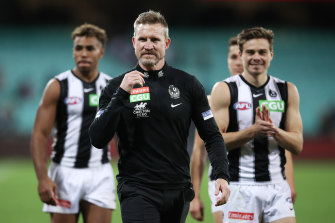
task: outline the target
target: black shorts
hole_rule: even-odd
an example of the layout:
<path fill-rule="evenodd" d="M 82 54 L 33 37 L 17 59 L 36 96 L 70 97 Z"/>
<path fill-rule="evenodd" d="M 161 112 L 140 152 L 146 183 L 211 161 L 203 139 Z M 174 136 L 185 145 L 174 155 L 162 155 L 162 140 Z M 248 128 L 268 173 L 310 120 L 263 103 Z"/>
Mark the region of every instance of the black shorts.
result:
<path fill-rule="evenodd" d="M 190 201 L 194 198 L 194 193 L 192 187 L 181 190 L 163 190 L 150 188 L 143 185 L 136 185 L 126 182 L 118 185 L 118 194 L 120 202 L 122 219 L 123 223 L 143 222 L 144 223 L 184 223 L 188 214 Z"/>

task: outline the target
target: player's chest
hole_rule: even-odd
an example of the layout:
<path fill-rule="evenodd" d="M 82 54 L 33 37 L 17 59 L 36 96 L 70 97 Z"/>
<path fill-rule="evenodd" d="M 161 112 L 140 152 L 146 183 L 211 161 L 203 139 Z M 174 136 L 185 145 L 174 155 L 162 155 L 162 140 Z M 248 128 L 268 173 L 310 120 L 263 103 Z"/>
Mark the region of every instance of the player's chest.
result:
<path fill-rule="evenodd" d="M 261 108 L 263 104 L 268 108 L 270 116 L 274 124 L 278 126 L 285 112 L 286 105 L 284 100 L 282 100 L 280 93 L 276 88 L 267 86 L 263 88 L 259 89 L 252 89 L 247 86 L 243 86 L 238 89 L 238 95 L 236 99 L 232 105 L 233 109 L 236 113 L 238 122 L 239 122 L 240 128 L 244 128 L 252 125 L 255 121 L 256 112 L 257 106 Z"/>
<path fill-rule="evenodd" d="M 65 105 L 67 114 L 75 116 L 80 115 L 95 114 L 99 103 L 99 97 L 98 91 L 95 84 L 82 83 L 74 85 L 75 84 L 68 84 L 70 85 L 66 88 L 61 102 Z"/>

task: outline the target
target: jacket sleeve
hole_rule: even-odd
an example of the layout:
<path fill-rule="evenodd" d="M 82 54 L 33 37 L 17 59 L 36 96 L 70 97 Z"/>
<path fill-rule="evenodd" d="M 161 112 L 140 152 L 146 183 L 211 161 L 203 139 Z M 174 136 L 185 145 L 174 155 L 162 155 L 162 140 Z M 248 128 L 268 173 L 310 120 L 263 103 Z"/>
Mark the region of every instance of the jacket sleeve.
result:
<path fill-rule="evenodd" d="M 99 109 L 97 113 L 95 118 L 91 124 L 89 130 L 89 135 L 91 144 L 97 148 L 102 148 L 111 140 L 115 133 L 119 122 L 120 118 L 121 111 L 129 98 L 129 93 L 125 91 L 119 87 L 112 87 L 111 82 L 103 89 L 99 102 Z"/>
<path fill-rule="evenodd" d="M 193 92 L 192 109 L 192 118 L 197 128 L 198 132 L 200 136 L 203 140 L 207 151 L 210 162 L 213 168 L 213 175 L 215 179 L 222 178 L 229 182 L 230 176 L 229 177 L 228 164 L 227 153 L 223 138 L 216 123 L 212 113 L 209 106 L 206 94 L 203 87 L 199 81 L 195 79 L 192 91 Z"/>

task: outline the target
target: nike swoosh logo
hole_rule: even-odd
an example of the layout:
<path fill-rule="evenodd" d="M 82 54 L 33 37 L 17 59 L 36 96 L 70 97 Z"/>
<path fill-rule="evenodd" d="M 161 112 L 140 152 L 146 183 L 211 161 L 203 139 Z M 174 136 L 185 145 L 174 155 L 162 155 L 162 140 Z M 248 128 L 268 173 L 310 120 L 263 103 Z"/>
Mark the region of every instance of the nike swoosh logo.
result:
<path fill-rule="evenodd" d="M 175 104 L 175 106 L 172 102 L 171 105 L 172 109 L 173 108 L 178 106 L 182 104 L 183 103 Z"/>
<path fill-rule="evenodd" d="M 86 93 L 94 90 L 94 88 L 84 88 L 84 93 Z"/>
<path fill-rule="evenodd" d="M 264 93 L 259 93 L 261 94 L 253 94 L 253 97 L 258 97 L 262 95 Z"/>

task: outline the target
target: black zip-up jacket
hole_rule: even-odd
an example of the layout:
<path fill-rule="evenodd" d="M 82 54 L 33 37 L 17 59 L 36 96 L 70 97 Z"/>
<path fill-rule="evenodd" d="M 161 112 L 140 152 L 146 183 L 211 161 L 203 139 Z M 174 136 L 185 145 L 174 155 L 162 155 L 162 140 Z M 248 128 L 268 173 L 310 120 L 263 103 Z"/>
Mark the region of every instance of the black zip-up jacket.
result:
<path fill-rule="evenodd" d="M 134 88 L 131 95 L 119 87 L 125 74 L 111 80 L 103 90 L 99 103 L 99 110 L 94 121 L 90 126 L 89 133 L 92 145 L 98 148 L 104 147 L 116 132 L 118 137 L 118 148 L 119 156 L 118 167 L 119 173 L 117 177 L 119 184 L 125 181 L 163 189 L 180 189 L 190 184 L 189 156 L 186 147 L 189 127 L 192 118 L 197 128 L 200 136 L 204 140 L 215 178 L 229 179 L 227 156 L 223 139 L 212 116 L 204 89 L 200 82 L 193 76 L 165 64 L 162 70 L 152 71 L 144 71 L 138 64 L 135 69 L 144 74 L 145 83 L 143 87 Z"/>

